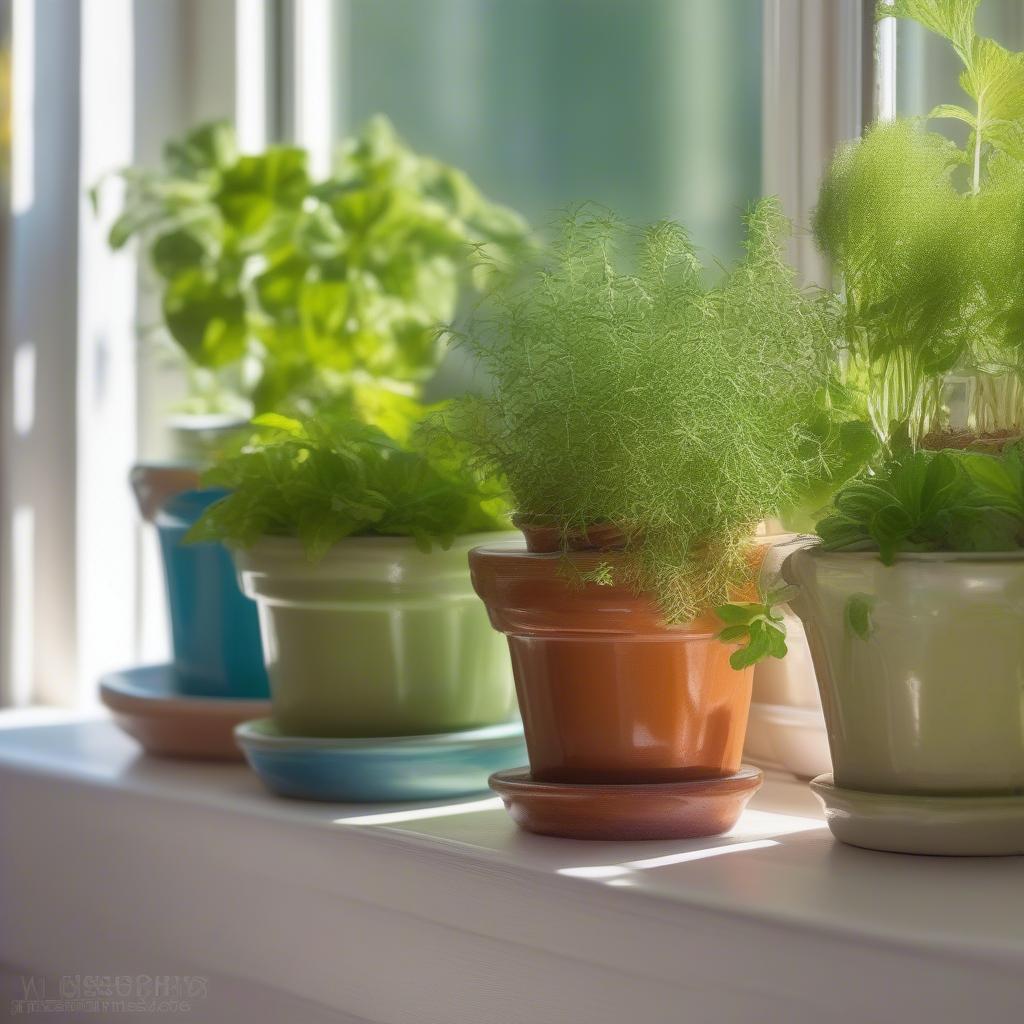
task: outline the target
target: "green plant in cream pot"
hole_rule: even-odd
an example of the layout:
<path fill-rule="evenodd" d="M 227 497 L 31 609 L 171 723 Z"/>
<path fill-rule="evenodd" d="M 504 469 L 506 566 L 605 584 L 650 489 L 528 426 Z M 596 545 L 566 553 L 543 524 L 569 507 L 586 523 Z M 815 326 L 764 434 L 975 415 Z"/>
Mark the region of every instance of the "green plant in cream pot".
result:
<path fill-rule="evenodd" d="M 507 721 L 514 709 L 511 678 L 502 642 L 492 631 L 470 585 L 465 555 L 484 537 L 509 527 L 501 487 L 466 468 L 458 450 L 439 441 L 418 443 L 411 435 L 422 409 L 408 399 L 400 410 L 392 408 L 385 429 L 331 414 L 299 421 L 272 414 L 256 419 L 257 432 L 239 454 L 226 458 L 207 475 L 207 483 L 230 488 L 230 494 L 207 511 L 190 533 L 191 541 L 223 540 L 233 550 L 243 589 L 258 605 L 275 722 L 283 733 L 296 736 L 373 737 L 449 732 Z"/>
<path fill-rule="evenodd" d="M 340 146 L 329 175 L 315 179 L 303 148 L 275 144 L 258 153 L 240 153 L 232 127 L 224 121 L 203 125 L 166 145 L 160 169 L 131 168 L 123 172 L 124 205 L 109 234 L 115 250 L 137 238 L 143 242 L 144 268 L 160 307 L 154 333 L 187 381 L 187 395 L 170 421 L 175 447 L 171 462 L 137 465 L 131 478 L 145 518 L 154 518 L 161 536 L 175 643 L 179 675 L 217 680 L 219 693 L 266 693 L 258 648 L 255 608 L 236 591 L 229 557 L 217 544 L 183 548 L 178 541 L 217 491 L 183 495 L 199 486 L 200 469 L 244 439 L 251 414 L 273 413 L 303 416 L 326 410 L 361 422 L 389 423 L 401 418 L 402 407 L 416 399 L 444 353 L 438 325 L 452 319 L 462 298 L 527 244 L 525 228 L 518 215 L 485 199 L 462 171 L 408 148 L 385 118 L 378 117 Z M 227 673 L 223 665 L 242 660 L 248 670 Z M 256 642 L 248 658 L 235 658 L 239 650 Z"/>
<path fill-rule="evenodd" d="M 1024 459 L 1019 442 L 1022 414 L 1021 234 L 1024 212 L 1024 57 L 974 33 L 977 0 L 897 0 L 879 13 L 914 18 L 947 40 L 964 64 L 961 84 L 973 102 L 967 107 L 944 105 L 932 114 L 967 122 L 971 137 L 963 150 L 912 121 L 875 125 L 861 142 L 842 149 L 824 184 L 817 219 L 818 236 L 844 275 L 849 369 L 866 385 L 871 415 L 885 448 L 869 472 L 840 488 L 829 513 L 817 525 L 820 544 L 793 552 L 782 568 L 787 581 L 798 589 L 791 605 L 804 621 L 824 705 L 834 772 L 814 781 L 836 836 L 855 845 L 894 851 L 945 854 L 1024 853 L 1024 503 Z M 949 421 L 950 374 L 969 385 L 969 416 L 958 430 Z"/>

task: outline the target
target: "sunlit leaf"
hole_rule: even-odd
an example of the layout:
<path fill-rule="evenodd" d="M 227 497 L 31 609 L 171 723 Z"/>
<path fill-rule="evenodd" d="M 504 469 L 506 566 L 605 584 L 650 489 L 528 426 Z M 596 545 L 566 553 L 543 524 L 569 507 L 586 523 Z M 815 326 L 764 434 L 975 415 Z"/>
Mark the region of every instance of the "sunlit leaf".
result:
<path fill-rule="evenodd" d="M 894 0 L 890 3 L 878 3 L 875 8 L 876 18 L 881 19 L 891 16 L 912 19 L 952 42 L 960 53 L 968 54 L 973 35 L 975 15 L 981 0 Z"/>

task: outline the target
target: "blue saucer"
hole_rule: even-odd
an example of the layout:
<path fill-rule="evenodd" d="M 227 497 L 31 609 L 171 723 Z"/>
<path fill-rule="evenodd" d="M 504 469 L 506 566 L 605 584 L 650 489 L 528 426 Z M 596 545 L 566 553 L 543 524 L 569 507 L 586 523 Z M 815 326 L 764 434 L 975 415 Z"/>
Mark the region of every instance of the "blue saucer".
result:
<path fill-rule="evenodd" d="M 487 791 L 489 774 L 526 763 L 527 755 L 520 721 L 455 733 L 401 737 L 340 739 L 283 736 L 270 718 L 241 723 L 234 734 L 248 761 L 268 789 L 278 795 L 301 799 L 341 802 L 371 802 L 437 800 Z"/>

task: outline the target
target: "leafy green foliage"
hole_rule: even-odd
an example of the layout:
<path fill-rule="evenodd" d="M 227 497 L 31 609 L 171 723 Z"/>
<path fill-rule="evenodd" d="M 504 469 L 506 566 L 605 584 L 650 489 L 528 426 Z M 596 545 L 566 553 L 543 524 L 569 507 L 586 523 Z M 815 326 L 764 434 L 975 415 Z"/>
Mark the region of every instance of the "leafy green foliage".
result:
<path fill-rule="evenodd" d="M 954 144 L 908 120 L 873 125 L 861 141 L 840 148 L 823 181 L 813 225 L 819 245 L 843 276 L 844 333 L 850 357 L 850 378 L 867 392 L 872 423 L 883 440 L 910 423 L 922 432 L 937 413 L 938 392 L 935 382 L 964 359 L 970 338 L 964 285 L 974 277 L 970 253 L 964 246 L 966 207 L 950 178 L 961 157 Z"/>
<path fill-rule="evenodd" d="M 240 451 L 226 457 L 203 477 L 206 485 L 228 487 L 232 493 L 209 508 L 187 535 L 190 542 L 218 540 L 248 547 L 264 536 L 294 537 L 301 541 L 311 561 L 320 558 L 341 539 L 353 535 L 410 536 L 425 551 L 435 542 L 446 548 L 457 535 L 509 528 L 501 486 L 465 468 L 464 454 L 450 443 L 420 444 L 409 439 L 425 410 L 408 400 L 386 410 L 380 421 L 392 426 L 391 433 L 359 420 L 331 415 L 301 421 L 270 413 L 253 421 L 258 431 Z"/>
<path fill-rule="evenodd" d="M 889 565 L 900 551 L 1007 551 L 1024 547 L 1024 451 L 1016 444 L 997 456 L 966 451 L 912 452 L 890 461 L 874 476 L 852 482 L 840 490 L 835 499 L 834 511 L 816 526 L 826 550 L 878 550 L 882 561 Z"/>
<path fill-rule="evenodd" d="M 879 20 L 890 16 L 915 20 L 952 43 L 962 58 L 969 53 L 974 35 L 974 19 L 981 0 L 894 0 L 891 4 L 879 4 L 876 8 L 876 15 Z"/>
<path fill-rule="evenodd" d="M 443 351 L 438 326 L 453 319 L 458 299 L 472 273 L 480 278 L 507 263 L 527 245 L 526 227 L 517 215 L 486 200 L 461 171 L 407 149 L 386 119 L 378 117 L 344 147 L 328 180 L 311 180 L 305 150 L 276 145 L 257 155 L 238 155 L 233 129 L 226 123 L 206 124 L 167 145 L 162 171 L 131 169 L 121 172 L 126 188 L 125 207 L 110 232 L 109 243 L 116 250 L 138 235 L 144 237 L 161 294 L 165 328 L 189 361 L 240 387 L 239 365 L 246 359 L 258 367 L 243 388 L 255 411 L 293 409 L 307 413 L 329 402 L 349 400 L 354 383 L 376 379 L 413 393 L 435 367 Z"/>
<path fill-rule="evenodd" d="M 859 394 L 835 379 L 818 392 L 804 428 L 808 435 L 801 450 L 813 468 L 810 474 L 795 490 L 792 501 L 779 509 L 779 516 L 787 529 L 796 532 L 811 532 L 817 520 L 830 504 L 838 488 L 856 475 L 876 457 L 879 446 L 878 439 L 866 417 Z"/>
<path fill-rule="evenodd" d="M 860 142 L 840 148 L 823 183 L 813 226 L 819 244 L 843 279 L 849 382 L 866 390 L 872 423 L 883 442 L 906 436 L 915 444 L 931 430 L 943 427 L 942 382 L 947 373 L 1021 376 L 1024 367 L 1024 56 L 976 34 L 973 21 L 980 0 L 897 0 L 893 5 L 878 5 L 878 15 L 913 19 L 949 41 L 964 67 L 959 83 L 971 102 L 964 106 L 945 102 L 930 112 L 933 119 L 953 118 L 967 124 L 971 132 L 964 150 L 919 122 L 903 119 L 874 125 Z M 973 388 L 972 426 L 978 430 L 1024 425 L 1024 408 L 989 401 L 992 388 Z"/>
<path fill-rule="evenodd" d="M 464 338 L 495 383 L 490 395 L 462 400 L 444 417 L 449 431 L 475 451 L 478 463 L 507 480 L 520 516 L 569 532 L 604 523 L 615 524 L 627 535 L 619 582 L 655 594 L 668 621 L 684 621 L 725 601 L 752 576 L 747 544 L 758 522 L 794 498 L 800 487 L 820 473 L 822 455 L 808 426 L 829 376 L 835 330 L 828 304 L 799 291 L 782 252 L 787 226 L 775 200 L 763 200 L 750 211 L 745 258 L 710 287 L 687 234 L 678 224 L 664 221 L 638 233 L 597 210 L 583 209 L 565 219 L 549 265 L 495 290 L 471 334 Z"/>
<path fill-rule="evenodd" d="M 762 596 L 758 602 L 731 602 L 716 608 L 716 614 L 726 624 L 717 637 L 724 642 L 742 644 L 730 657 L 730 665 L 737 670 L 745 669 L 766 657 L 784 658 L 787 653 L 786 632 L 782 613 L 777 610 L 777 606 L 789 600 L 797 588 L 789 586 Z"/>

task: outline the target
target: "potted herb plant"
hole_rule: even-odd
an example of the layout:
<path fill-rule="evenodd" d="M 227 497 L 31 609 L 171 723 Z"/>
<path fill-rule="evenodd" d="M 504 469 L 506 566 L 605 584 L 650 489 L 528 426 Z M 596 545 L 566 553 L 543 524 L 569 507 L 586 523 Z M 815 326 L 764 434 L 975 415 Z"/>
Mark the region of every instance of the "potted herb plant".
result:
<path fill-rule="evenodd" d="M 752 587 L 761 553 L 752 540 L 757 523 L 791 500 L 796 489 L 816 473 L 821 459 L 808 426 L 816 395 L 827 382 L 833 337 L 828 305 L 798 290 L 781 252 L 787 226 L 774 200 L 763 200 L 749 214 L 745 257 L 715 284 L 709 284 L 684 229 L 668 222 L 635 233 L 599 212 L 585 209 L 567 219 L 549 265 L 494 293 L 469 342 L 495 382 L 491 394 L 463 400 L 446 414 L 447 429 L 475 452 L 479 463 L 507 479 L 527 546 L 482 546 L 469 555 L 473 581 L 497 630 L 507 635 L 529 752 L 531 785 L 641 786 L 693 780 L 705 790 L 736 788 L 750 695 L 752 663 L 786 651 L 779 618 Z M 630 825 L 631 835 L 703 834 L 729 827 L 743 804 L 732 802 L 725 814 L 677 806 L 674 820 Z M 541 831 L 559 831 L 559 812 L 542 823 L 519 820 Z M 740 787 L 748 797 L 757 775 L 744 775 Z M 571 834 L 614 835 L 600 825 Z"/>
<path fill-rule="evenodd" d="M 1020 730 L 1024 666 L 1024 458 L 1018 445 L 998 455 L 958 451 L 905 453 L 884 465 L 870 478 L 850 483 L 837 494 L 834 512 L 817 525 L 822 544 L 793 553 L 784 564 L 785 578 L 799 589 L 791 604 L 805 623 L 823 700 L 834 772 L 814 782 L 836 836 L 858 846 L 918 853 L 1024 853 L 1024 740 Z"/>
<path fill-rule="evenodd" d="M 377 117 L 342 147 L 328 179 L 312 179 L 303 149 L 278 144 L 259 154 L 239 154 L 232 126 L 225 122 L 206 124 L 167 144 L 161 170 L 124 170 L 125 207 L 109 233 L 115 250 L 137 237 L 145 241 L 146 265 L 161 300 L 159 333 L 182 367 L 190 389 L 183 406 L 171 419 L 179 442 L 174 464 L 136 466 L 132 480 L 160 534 L 166 572 L 176 662 L 184 687 L 191 692 L 267 693 L 258 646 L 255 606 L 238 591 L 229 556 L 218 544 L 184 548 L 179 542 L 204 509 L 224 495 L 216 488 L 173 496 L 185 477 L 182 465 L 198 470 L 215 459 L 218 450 L 235 444 L 251 414 L 297 412 L 332 407 L 369 422 L 385 418 L 392 403 L 417 396 L 443 354 L 437 324 L 451 320 L 464 288 L 525 244 L 525 228 L 518 215 L 485 200 L 461 171 L 408 149 L 385 118 Z M 152 499 L 159 494 L 174 503 L 158 511 Z"/>
<path fill-rule="evenodd" d="M 508 528 L 501 488 L 462 465 L 459 452 L 438 440 L 426 445 L 409 440 L 407 426 L 417 412 L 408 401 L 388 433 L 350 418 L 329 415 L 297 421 L 269 413 L 256 421 L 262 432 L 238 454 L 226 459 L 206 476 L 209 483 L 227 487 L 229 494 L 208 509 L 192 530 L 191 540 L 226 542 L 233 551 L 244 590 L 259 606 L 265 659 L 270 677 L 274 720 L 279 731 L 293 737 L 386 737 L 458 731 L 507 721 L 515 708 L 506 656 L 470 586 L 465 555 L 485 535 Z"/>
<path fill-rule="evenodd" d="M 804 621 L 821 689 L 834 772 L 814 782 L 837 838 L 871 848 L 922 853 L 1024 852 L 1024 817 L 1019 802 L 1024 753 L 1020 736 L 1022 660 L 1021 455 L 1016 443 L 1024 418 L 1021 401 L 1020 226 L 1024 219 L 1024 58 L 975 33 L 976 0 L 898 0 L 878 13 L 913 18 L 946 39 L 964 66 L 960 80 L 970 106 L 943 104 L 929 118 L 957 120 L 968 127 L 963 149 L 916 119 L 874 125 L 861 141 L 841 148 L 824 181 L 815 223 L 818 240 L 842 276 L 848 374 L 863 387 L 884 454 L 869 473 L 839 491 L 831 513 L 817 525 L 822 544 L 790 555 L 782 571 L 799 590 L 793 605 Z"/>

